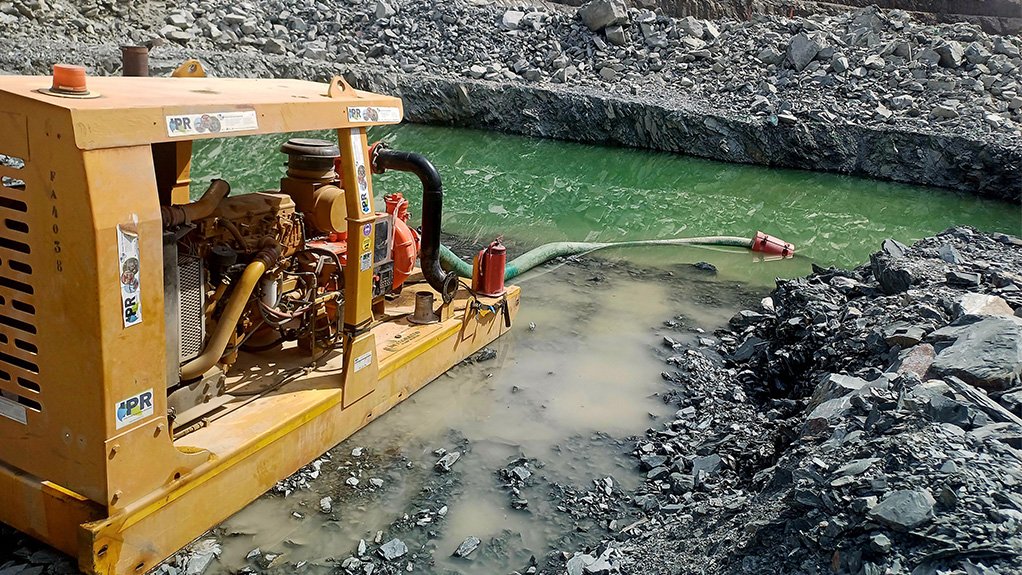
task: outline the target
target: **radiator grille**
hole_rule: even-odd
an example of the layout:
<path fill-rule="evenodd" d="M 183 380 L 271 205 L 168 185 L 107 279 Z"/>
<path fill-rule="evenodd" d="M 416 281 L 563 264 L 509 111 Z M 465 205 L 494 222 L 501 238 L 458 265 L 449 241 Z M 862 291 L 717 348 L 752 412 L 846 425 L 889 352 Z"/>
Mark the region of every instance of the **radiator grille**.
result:
<path fill-rule="evenodd" d="M 32 252 L 30 243 L 28 218 L 31 212 L 31 191 L 23 178 L 25 162 L 19 158 L 0 154 L 0 243 L 0 397 L 35 411 L 42 411 L 41 397 L 42 389 L 39 383 L 39 377 L 35 297 L 36 289 L 33 282 L 32 266 L 28 263 Z"/>
<path fill-rule="evenodd" d="M 179 276 L 180 304 L 179 325 L 181 362 L 188 361 L 199 355 L 202 349 L 204 336 L 204 302 L 203 269 L 202 260 L 197 257 L 182 254 L 178 256 Z"/>

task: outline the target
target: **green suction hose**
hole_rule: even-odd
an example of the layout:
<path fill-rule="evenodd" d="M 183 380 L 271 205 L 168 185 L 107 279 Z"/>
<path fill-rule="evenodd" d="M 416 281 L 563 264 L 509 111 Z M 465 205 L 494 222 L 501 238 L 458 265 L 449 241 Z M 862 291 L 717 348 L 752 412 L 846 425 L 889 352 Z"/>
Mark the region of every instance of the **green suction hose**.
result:
<path fill-rule="evenodd" d="M 706 236 L 701 237 L 613 242 L 555 242 L 546 244 L 536 248 L 507 263 L 505 270 L 505 282 L 554 258 L 588 253 L 605 248 L 668 245 L 695 245 L 728 246 L 753 248 L 753 239 L 730 236 Z M 447 247 L 440 245 L 440 258 L 443 269 L 454 272 L 465 278 L 472 278 L 472 265 L 462 260 Z"/>

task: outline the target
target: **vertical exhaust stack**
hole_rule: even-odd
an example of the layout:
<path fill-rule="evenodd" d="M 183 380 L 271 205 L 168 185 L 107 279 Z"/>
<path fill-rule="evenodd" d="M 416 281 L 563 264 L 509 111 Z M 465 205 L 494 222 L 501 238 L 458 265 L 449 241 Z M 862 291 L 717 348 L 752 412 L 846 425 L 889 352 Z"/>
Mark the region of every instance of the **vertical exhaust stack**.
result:
<path fill-rule="evenodd" d="M 145 46 L 121 46 L 122 64 L 122 75 L 126 77 L 147 77 L 150 75 L 148 54 L 149 56 L 149 48 Z"/>

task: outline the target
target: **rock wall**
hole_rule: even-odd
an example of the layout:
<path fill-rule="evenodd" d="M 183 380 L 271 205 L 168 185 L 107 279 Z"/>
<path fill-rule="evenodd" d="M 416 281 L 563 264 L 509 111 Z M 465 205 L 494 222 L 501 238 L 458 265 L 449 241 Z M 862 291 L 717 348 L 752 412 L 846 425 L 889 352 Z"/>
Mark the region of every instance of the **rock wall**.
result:
<path fill-rule="evenodd" d="M 486 129 L 519 134 L 591 143 L 608 143 L 682 153 L 722 161 L 827 171 L 957 189 L 1015 202 L 1022 202 L 1022 150 L 995 147 L 964 138 L 845 124 L 806 121 L 793 126 L 705 113 L 695 109 L 581 89 L 532 86 L 360 70 L 347 74 L 348 81 L 358 88 L 402 96 L 408 121 Z"/>
<path fill-rule="evenodd" d="M 1022 30 L 1022 0 L 943 0 L 935 2 L 930 0 L 835 0 L 812 2 L 789 0 L 632 0 L 631 4 L 646 8 L 660 8 L 665 14 L 676 17 L 691 16 L 706 19 L 733 18 L 746 19 L 755 14 L 790 15 L 807 15 L 821 13 L 833 13 L 853 8 L 865 7 L 873 5 L 886 9 L 899 9 L 909 11 L 919 20 L 936 23 L 968 22 L 979 26 L 987 32 L 998 34 L 1019 34 Z M 584 4 L 586 0 L 549 0 L 554 3 L 576 6 Z"/>

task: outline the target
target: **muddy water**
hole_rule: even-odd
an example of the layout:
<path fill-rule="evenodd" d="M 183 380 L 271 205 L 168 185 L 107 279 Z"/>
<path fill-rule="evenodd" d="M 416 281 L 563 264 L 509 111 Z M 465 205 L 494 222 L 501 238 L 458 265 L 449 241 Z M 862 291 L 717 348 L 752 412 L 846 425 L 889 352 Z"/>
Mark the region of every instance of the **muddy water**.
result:
<path fill-rule="evenodd" d="M 606 526 L 580 523 L 560 508 L 564 489 L 590 489 L 594 479 L 609 477 L 627 489 L 642 479 L 628 456 L 628 439 L 670 412 L 657 395 L 666 389 L 660 377 L 668 350 L 660 345 L 663 335 L 695 341 L 698 328 L 710 333 L 740 307 L 758 299 L 775 278 L 804 274 L 813 260 L 824 265 L 857 265 L 888 236 L 907 242 L 958 223 L 1019 234 L 1018 208 L 941 191 L 832 175 L 723 164 L 669 155 L 528 139 L 460 130 L 406 126 L 370 133 L 398 148 L 426 152 L 441 170 L 447 183 L 444 228 L 472 242 L 505 233 L 514 254 L 549 240 L 605 241 L 719 234 L 746 236 L 760 228 L 802 246 L 805 257 L 783 261 L 760 261 L 742 251 L 699 248 L 618 249 L 601 252 L 601 262 L 544 268 L 522 276 L 523 304 L 515 329 L 492 346 L 495 358 L 455 368 L 322 458 L 319 475 L 304 490 L 266 495 L 224 523 L 220 563 L 207 572 L 229 573 L 280 554 L 272 564 L 282 573 L 301 565 L 310 572 L 329 572 L 354 552 L 360 539 L 400 537 L 410 548 L 405 559 L 417 573 L 505 573 L 526 567 L 531 556 L 578 549 L 579 541 L 607 534 Z M 196 148 L 194 195 L 210 175 L 223 175 L 241 192 L 274 188 L 283 170 L 279 136 L 204 143 Z M 535 477 L 520 496 L 529 500 L 527 510 L 516 510 L 497 472 L 524 457 Z M 418 206 L 417 181 L 408 175 L 389 173 L 375 179 L 377 195 L 401 190 Z M 464 453 L 449 474 L 434 471 L 438 448 Z M 452 558 L 451 553 L 469 535 L 483 540 L 469 560 Z M 690 262 L 711 261 L 720 271 L 715 277 L 692 270 Z M 681 316 L 677 329 L 664 327 L 664 319 Z M 330 512 L 320 509 L 323 497 L 331 497 Z M 257 547 L 262 559 L 245 558 Z"/>
<path fill-rule="evenodd" d="M 307 569 L 326 570 L 355 551 L 361 538 L 371 542 L 379 529 L 408 543 L 415 573 L 503 573 L 526 567 L 530 558 L 558 550 L 574 550 L 574 522 L 556 507 L 561 503 L 554 494 L 561 488 L 590 489 L 593 480 L 611 476 L 617 485 L 632 489 L 641 480 L 629 456 L 627 437 L 643 431 L 654 419 L 672 412 L 659 398 L 664 349 L 657 346 L 665 333 L 680 340 L 697 334 L 689 329 L 680 332 L 663 326 L 664 319 L 682 315 L 686 328 L 700 326 L 709 331 L 726 320 L 737 296 L 707 308 L 707 298 L 718 298 L 714 284 L 695 271 L 645 278 L 615 266 L 569 266 L 560 266 L 524 283 L 523 302 L 516 329 L 493 345 L 494 359 L 460 365 L 330 452 L 311 488 L 290 493 L 266 495 L 224 523 L 223 555 L 217 572 L 226 573 L 243 567 L 251 550 L 284 555 L 276 561 L 293 565 L 305 560 Z M 496 471 L 523 457 L 536 475 L 532 487 L 521 494 L 529 501 L 527 510 L 516 510 Z M 448 475 L 433 469 L 440 448 L 464 453 Z M 484 542 L 468 560 L 451 557 L 451 553 L 470 535 Z M 402 516 L 429 508 L 433 520 L 428 525 L 408 527 Z M 331 513 L 321 511 L 320 499 L 331 496 Z M 344 482 L 352 475 L 360 480 L 354 488 Z M 448 512 L 440 519 L 435 512 L 444 505 Z M 374 488 L 370 479 L 383 479 L 382 487 Z M 362 454 L 353 458 L 352 450 L 362 447 Z"/>

